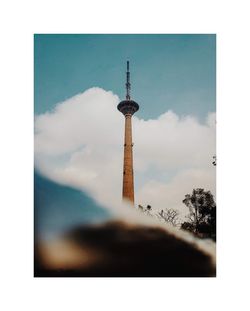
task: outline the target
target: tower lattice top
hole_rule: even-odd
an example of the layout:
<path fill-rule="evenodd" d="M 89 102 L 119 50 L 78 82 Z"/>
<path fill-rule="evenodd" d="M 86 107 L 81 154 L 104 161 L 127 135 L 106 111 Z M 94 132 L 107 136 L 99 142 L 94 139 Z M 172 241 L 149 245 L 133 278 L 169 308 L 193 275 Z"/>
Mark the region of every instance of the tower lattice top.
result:
<path fill-rule="evenodd" d="M 130 76 L 129 65 L 129 61 L 127 61 L 127 65 L 126 80 L 126 85 L 125 83 L 126 89 L 126 100 L 121 101 L 118 105 L 117 108 L 117 109 L 125 115 L 132 115 L 137 111 L 139 110 L 139 106 L 135 101 L 131 100 L 130 92 L 131 90 Z"/>

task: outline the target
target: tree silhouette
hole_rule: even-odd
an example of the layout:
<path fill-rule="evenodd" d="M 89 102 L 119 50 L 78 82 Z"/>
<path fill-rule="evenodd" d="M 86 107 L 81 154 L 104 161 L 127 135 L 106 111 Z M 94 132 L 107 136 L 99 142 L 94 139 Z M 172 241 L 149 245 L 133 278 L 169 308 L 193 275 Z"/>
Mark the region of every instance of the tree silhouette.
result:
<path fill-rule="evenodd" d="M 173 209 L 169 209 L 161 210 L 161 212 L 154 212 L 150 204 L 145 207 L 141 205 L 138 205 L 138 209 L 145 214 L 149 216 L 157 218 L 161 221 L 163 221 L 172 225 L 175 227 L 180 226 L 179 216 L 179 212 L 177 210 Z"/>
<path fill-rule="evenodd" d="M 212 163 L 215 167 L 217 163 L 217 159 L 216 156 L 213 156 L 213 160 L 214 160 Z"/>
<path fill-rule="evenodd" d="M 176 227 L 180 225 L 179 218 L 179 212 L 177 210 L 173 209 L 164 209 L 166 210 L 162 210 L 156 215 L 161 219 L 162 219 L 166 222 Z"/>
<path fill-rule="evenodd" d="M 181 228 L 192 232 L 197 235 L 201 237 L 209 237 L 216 240 L 216 205 L 213 196 L 210 191 L 204 191 L 204 189 L 198 188 L 193 190 L 192 194 L 187 194 L 183 202 L 189 209 L 189 214 L 187 217 L 188 221 L 183 223 L 181 226 Z"/>
<path fill-rule="evenodd" d="M 148 205 L 145 207 L 141 205 L 138 205 L 138 209 L 142 212 L 146 214 L 147 214 L 147 215 L 152 217 L 153 216 L 152 212 L 152 208 L 151 205 Z"/>

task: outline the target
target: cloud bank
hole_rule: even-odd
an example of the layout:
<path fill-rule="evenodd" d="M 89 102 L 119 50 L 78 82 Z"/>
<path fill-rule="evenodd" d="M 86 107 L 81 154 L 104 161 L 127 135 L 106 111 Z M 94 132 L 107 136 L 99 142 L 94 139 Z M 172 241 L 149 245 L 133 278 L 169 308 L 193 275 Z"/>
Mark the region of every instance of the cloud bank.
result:
<path fill-rule="evenodd" d="M 123 152 L 124 118 L 116 107 L 120 98 L 111 92 L 95 87 L 58 104 L 54 110 L 35 117 L 35 167 L 44 175 L 54 181 L 88 192 L 99 202 L 107 206 L 115 206 L 121 202 Z M 215 169 L 212 165 L 212 157 L 215 153 L 215 113 L 209 113 L 206 121 L 203 125 L 195 118 L 191 116 L 180 117 L 171 111 L 167 111 L 156 119 L 148 120 L 139 119 L 135 114 L 133 118 L 133 127 L 134 153 L 135 195 L 136 204 L 150 204 L 156 209 L 175 208 L 184 214 L 188 211 L 181 201 L 187 193 L 191 193 L 192 189 L 196 187 L 202 187 L 215 194 Z M 143 109 L 143 102 L 140 107 Z"/>

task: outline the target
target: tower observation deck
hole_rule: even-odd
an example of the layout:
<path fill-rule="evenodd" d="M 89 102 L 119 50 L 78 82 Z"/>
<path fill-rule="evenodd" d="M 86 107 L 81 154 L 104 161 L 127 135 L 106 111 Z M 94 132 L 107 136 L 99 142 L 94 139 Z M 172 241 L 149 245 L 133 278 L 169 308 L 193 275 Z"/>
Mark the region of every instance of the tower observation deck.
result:
<path fill-rule="evenodd" d="M 124 148 L 124 152 L 123 175 L 123 185 L 122 196 L 124 200 L 128 201 L 132 204 L 134 204 L 134 188 L 133 165 L 133 154 L 132 131 L 132 117 L 135 112 L 139 110 L 139 106 L 136 102 L 131 99 L 130 94 L 131 86 L 130 82 L 129 61 L 127 61 L 126 84 L 126 99 L 122 101 L 118 104 L 117 108 L 125 117 L 125 127 Z"/>

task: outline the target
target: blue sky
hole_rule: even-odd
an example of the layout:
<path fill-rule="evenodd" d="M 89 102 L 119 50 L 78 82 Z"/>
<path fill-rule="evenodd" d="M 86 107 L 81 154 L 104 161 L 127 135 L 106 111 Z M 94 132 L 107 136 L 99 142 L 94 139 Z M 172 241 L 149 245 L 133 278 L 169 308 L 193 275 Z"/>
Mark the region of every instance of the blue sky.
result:
<path fill-rule="evenodd" d="M 96 86 L 112 91 L 120 97 L 124 99 L 125 91 L 124 87 L 125 79 L 125 63 L 128 58 L 131 64 L 132 96 L 140 105 L 140 109 L 137 114 L 140 118 L 148 119 L 153 118 L 170 109 L 180 115 L 192 114 L 202 119 L 210 112 L 215 111 L 216 36 L 212 34 L 208 35 L 94 35 L 38 35 L 35 38 L 35 113 L 40 114 L 52 109 L 58 103 L 91 87 Z"/>

